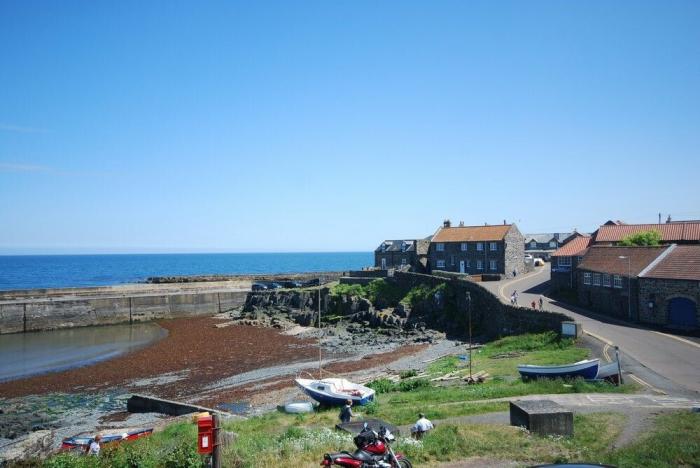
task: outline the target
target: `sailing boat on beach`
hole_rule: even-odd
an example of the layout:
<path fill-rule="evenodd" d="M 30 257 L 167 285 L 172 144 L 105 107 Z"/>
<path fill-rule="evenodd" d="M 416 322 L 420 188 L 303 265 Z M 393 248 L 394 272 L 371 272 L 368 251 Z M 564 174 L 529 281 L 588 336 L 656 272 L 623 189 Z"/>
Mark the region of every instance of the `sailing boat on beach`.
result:
<path fill-rule="evenodd" d="M 344 405 L 350 399 L 354 405 L 366 405 L 374 399 L 375 391 L 372 389 L 363 385 L 354 383 L 346 379 L 334 377 L 323 378 L 321 347 L 322 330 L 321 321 L 321 305 L 320 282 L 319 280 L 318 301 L 319 355 L 319 375 L 318 379 L 310 379 L 296 378 L 295 383 L 310 397 L 322 404 L 332 406 L 339 406 Z"/>

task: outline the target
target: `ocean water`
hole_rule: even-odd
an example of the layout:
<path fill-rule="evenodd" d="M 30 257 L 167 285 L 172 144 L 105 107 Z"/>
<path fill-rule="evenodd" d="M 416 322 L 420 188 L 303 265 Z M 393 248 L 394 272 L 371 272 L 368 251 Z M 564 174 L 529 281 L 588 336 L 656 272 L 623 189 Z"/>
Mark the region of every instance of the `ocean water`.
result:
<path fill-rule="evenodd" d="M 99 286 L 141 282 L 153 276 L 207 275 L 212 274 L 261 274 L 327 271 L 345 271 L 373 265 L 373 254 L 369 252 L 338 252 L 334 253 L 232 253 L 210 254 L 125 254 L 103 255 L 32 255 L 0 256 L 0 290 Z"/>

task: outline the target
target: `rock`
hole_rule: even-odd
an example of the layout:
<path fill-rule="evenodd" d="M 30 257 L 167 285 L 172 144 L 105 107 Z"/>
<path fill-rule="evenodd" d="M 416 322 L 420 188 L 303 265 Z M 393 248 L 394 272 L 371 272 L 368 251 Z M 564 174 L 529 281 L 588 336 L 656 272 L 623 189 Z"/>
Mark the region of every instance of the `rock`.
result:
<path fill-rule="evenodd" d="M 53 432 L 50 430 L 40 430 L 31 433 L 26 437 L 3 447 L 3 451 L 0 455 L 0 465 L 4 466 L 5 463 L 9 464 L 13 462 L 19 462 L 23 460 L 34 458 L 44 458 L 51 452 L 52 446 Z"/>

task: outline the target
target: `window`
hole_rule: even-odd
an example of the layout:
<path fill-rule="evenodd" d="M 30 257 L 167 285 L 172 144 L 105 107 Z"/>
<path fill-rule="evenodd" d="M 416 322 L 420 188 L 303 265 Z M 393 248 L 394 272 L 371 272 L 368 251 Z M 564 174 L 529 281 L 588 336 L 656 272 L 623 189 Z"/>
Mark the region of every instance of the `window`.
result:
<path fill-rule="evenodd" d="M 468 244 L 466 243 L 461 243 L 460 249 L 462 250 L 460 251 L 465 251 L 469 250 L 467 248 Z"/>
<path fill-rule="evenodd" d="M 465 262 L 466 269 L 467 268 L 471 267 L 470 266 L 470 261 L 468 258 Z"/>
<path fill-rule="evenodd" d="M 401 265 L 405 265 L 407 264 L 407 260 L 406 258 L 402 258 L 401 261 Z"/>
<path fill-rule="evenodd" d="M 590 285 L 591 283 L 591 273 L 585 271 L 583 279 L 583 283 L 586 285 Z"/>
<path fill-rule="evenodd" d="M 490 260 L 490 270 L 496 270 L 497 266 L 497 264 L 496 260 Z"/>
<path fill-rule="evenodd" d="M 611 287 L 611 278 L 609 274 L 604 274 L 602 280 L 604 288 L 605 287 Z"/>
<path fill-rule="evenodd" d="M 557 246 L 557 242 L 555 241 L 550 241 L 549 243 L 549 247 L 552 248 L 556 248 Z"/>
<path fill-rule="evenodd" d="M 570 267 L 571 265 L 571 257 L 565 256 L 561 256 L 563 257 L 558 257 L 558 266 L 565 267 Z"/>
<path fill-rule="evenodd" d="M 444 243 L 437 243 L 436 246 L 436 251 L 444 251 Z"/>
<path fill-rule="evenodd" d="M 593 285 L 596 286 L 600 286 L 601 284 L 601 275 L 598 273 L 594 273 L 593 276 Z"/>
<path fill-rule="evenodd" d="M 622 277 L 619 275 L 614 275 L 613 282 L 614 280 L 614 288 L 622 288 Z"/>
<path fill-rule="evenodd" d="M 451 255 L 451 266 L 454 266 L 455 264 L 455 256 L 453 255 Z"/>
<path fill-rule="evenodd" d="M 436 268 L 445 268 L 445 260 L 437 260 L 436 264 Z"/>
<path fill-rule="evenodd" d="M 477 268 L 478 270 L 482 270 L 483 268 L 483 264 L 481 260 L 477 260 Z"/>
<path fill-rule="evenodd" d="M 579 263 L 581 262 L 583 258 L 582 256 L 578 256 L 577 258 L 577 262 Z"/>
<path fill-rule="evenodd" d="M 535 249 L 537 248 L 537 244 L 534 240 L 530 242 L 530 247 L 531 249 Z"/>
<path fill-rule="evenodd" d="M 490 250 L 492 251 L 496 251 L 497 249 L 497 243 L 495 242 L 491 242 L 490 245 Z"/>
<path fill-rule="evenodd" d="M 476 246 L 477 246 L 477 251 L 483 251 L 484 249 L 484 247 L 483 243 L 479 242 Z"/>

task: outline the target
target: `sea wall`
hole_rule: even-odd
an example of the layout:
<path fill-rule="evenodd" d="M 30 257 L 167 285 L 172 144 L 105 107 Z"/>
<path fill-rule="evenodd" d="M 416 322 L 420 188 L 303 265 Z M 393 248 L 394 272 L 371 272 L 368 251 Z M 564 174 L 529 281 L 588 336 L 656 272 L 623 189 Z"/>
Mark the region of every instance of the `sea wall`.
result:
<path fill-rule="evenodd" d="M 153 292 L 148 294 L 128 295 L 127 291 L 122 290 L 119 296 L 106 296 L 97 292 L 93 295 L 41 298 L 28 298 L 0 302 L 0 334 L 40 331 L 64 328 L 137 322 L 164 319 L 210 315 L 231 310 L 245 304 L 247 291 L 191 291 L 176 293 L 163 293 Z"/>

